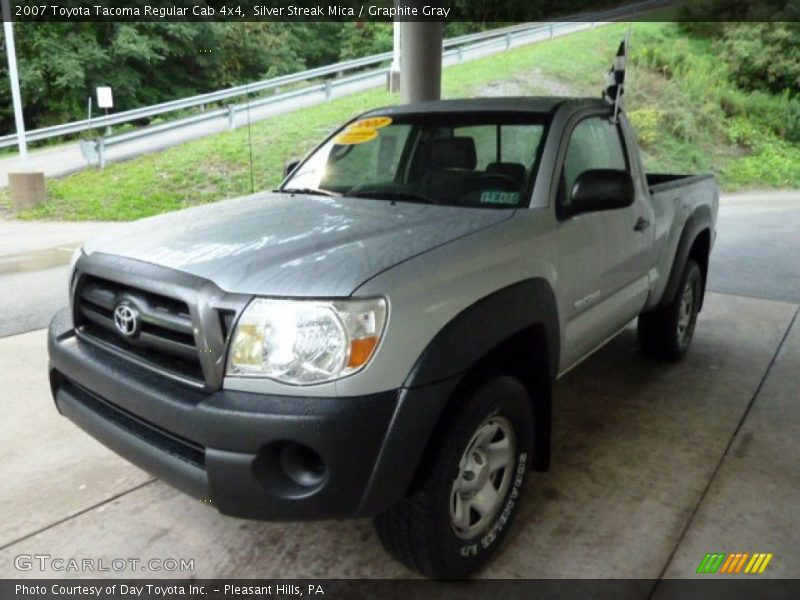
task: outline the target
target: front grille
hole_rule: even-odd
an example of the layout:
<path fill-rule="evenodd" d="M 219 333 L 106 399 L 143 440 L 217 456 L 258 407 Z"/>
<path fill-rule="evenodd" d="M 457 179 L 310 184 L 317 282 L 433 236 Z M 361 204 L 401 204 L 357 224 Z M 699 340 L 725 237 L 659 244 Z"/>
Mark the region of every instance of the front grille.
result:
<path fill-rule="evenodd" d="M 195 339 L 192 320 L 188 305 L 183 301 L 86 274 L 79 282 L 75 300 L 75 314 L 76 326 L 82 335 L 101 344 L 134 357 L 137 361 L 199 384 L 204 384 L 204 375 Z M 121 303 L 134 307 L 137 314 L 137 330 L 130 338 L 123 335 L 115 324 L 114 310 Z"/>

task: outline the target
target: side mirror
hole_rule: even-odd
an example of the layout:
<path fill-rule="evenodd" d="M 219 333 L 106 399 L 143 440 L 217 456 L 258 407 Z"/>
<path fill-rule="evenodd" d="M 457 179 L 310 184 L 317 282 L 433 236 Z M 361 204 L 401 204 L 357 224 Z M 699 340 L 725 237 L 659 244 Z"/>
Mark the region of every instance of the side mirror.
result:
<path fill-rule="evenodd" d="M 573 187 L 569 213 L 572 215 L 590 212 L 617 209 L 628 207 L 633 203 L 635 196 L 633 180 L 629 172 L 606 169 L 596 169 L 583 172 L 577 179 Z"/>
<path fill-rule="evenodd" d="M 294 171 L 300 163 L 299 159 L 286 163 L 284 170 L 284 178 L 289 177 Z"/>

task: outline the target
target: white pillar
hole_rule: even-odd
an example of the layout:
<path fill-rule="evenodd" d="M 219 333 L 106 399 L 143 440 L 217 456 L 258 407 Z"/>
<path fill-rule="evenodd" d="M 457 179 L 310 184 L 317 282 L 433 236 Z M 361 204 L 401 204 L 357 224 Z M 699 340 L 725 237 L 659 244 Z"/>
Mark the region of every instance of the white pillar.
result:
<path fill-rule="evenodd" d="M 401 20 L 395 19 L 393 23 L 393 51 L 392 70 L 399 70 L 401 54 L 400 56 L 401 34 Z"/>
<path fill-rule="evenodd" d="M 11 17 L 8 0 L 0 0 L 2 7 L 2 11 L 9 75 L 15 119 L 19 153 L 24 162 L 27 157 L 27 147 L 21 97 L 19 85 L 15 47 Z"/>
<path fill-rule="evenodd" d="M 441 93 L 441 82 L 443 39 L 443 27 L 441 22 L 403 22 L 402 32 L 400 92 L 402 104 L 440 99 Z"/>
<path fill-rule="evenodd" d="M 400 73 L 401 69 L 400 65 L 401 53 L 401 21 L 396 18 L 393 22 L 393 53 L 392 60 L 388 77 L 388 88 L 390 92 L 395 92 L 399 91 L 400 83 Z"/>

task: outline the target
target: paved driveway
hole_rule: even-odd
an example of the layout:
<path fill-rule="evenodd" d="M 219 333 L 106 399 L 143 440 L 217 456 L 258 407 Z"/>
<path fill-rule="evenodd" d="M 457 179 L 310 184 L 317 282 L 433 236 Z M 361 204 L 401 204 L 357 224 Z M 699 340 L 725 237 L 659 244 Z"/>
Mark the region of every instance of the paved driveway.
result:
<path fill-rule="evenodd" d="M 800 299 L 800 192 L 750 192 L 726 196 L 721 203 L 718 226 L 719 234 L 712 258 L 713 263 L 709 284 L 712 290 L 729 293 L 799 303 Z"/>

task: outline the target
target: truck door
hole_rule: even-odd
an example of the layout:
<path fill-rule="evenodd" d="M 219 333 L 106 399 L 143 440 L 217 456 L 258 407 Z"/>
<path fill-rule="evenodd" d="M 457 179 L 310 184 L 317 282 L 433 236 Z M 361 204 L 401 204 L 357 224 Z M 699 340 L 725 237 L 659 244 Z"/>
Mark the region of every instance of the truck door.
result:
<path fill-rule="evenodd" d="M 583 172 L 592 169 L 632 170 L 632 162 L 626 151 L 621 130 L 606 114 L 596 114 L 577 121 L 566 141 L 566 150 L 560 163 L 556 210 L 558 222 L 556 235 L 560 268 L 559 310 L 565 318 L 565 335 L 561 366 L 562 372 L 575 364 L 632 320 L 645 304 L 649 291 L 648 268 L 652 215 L 646 200 L 636 184 L 636 200 L 628 207 L 569 215 L 569 204 L 574 183 Z"/>

